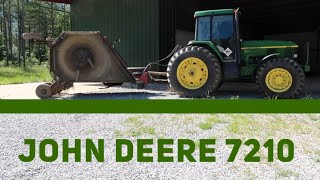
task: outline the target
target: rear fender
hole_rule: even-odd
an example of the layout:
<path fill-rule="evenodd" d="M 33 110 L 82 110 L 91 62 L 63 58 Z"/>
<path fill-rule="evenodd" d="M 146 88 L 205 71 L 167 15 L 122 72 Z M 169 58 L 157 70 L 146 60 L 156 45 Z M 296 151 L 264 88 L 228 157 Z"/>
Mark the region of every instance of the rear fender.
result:
<path fill-rule="evenodd" d="M 189 45 L 200 46 L 206 48 L 216 55 L 217 56 L 218 56 L 219 61 L 222 62 L 223 60 L 223 58 L 220 52 L 216 46 L 210 41 L 191 41 L 187 44 Z M 221 64 L 222 66 L 222 63 Z"/>

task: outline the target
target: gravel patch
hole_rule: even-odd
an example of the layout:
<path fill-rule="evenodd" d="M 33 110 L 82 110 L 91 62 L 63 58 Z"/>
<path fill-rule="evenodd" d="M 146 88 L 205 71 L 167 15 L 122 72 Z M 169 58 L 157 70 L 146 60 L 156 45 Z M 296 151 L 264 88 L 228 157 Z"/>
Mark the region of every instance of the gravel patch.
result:
<path fill-rule="evenodd" d="M 152 115 L 78 115 L 71 114 L 58 115 L 1 115 L 0 122 L 0 179 L 320 179 L 320 115 L 226 115 L 219 114 L 209 115 L 170 115 L 166 114 Z M 133 140 L 147 138 L 155 139 L 164 138 L 186 138 L 195 140 L 207 138 L 217 138 L 216 152 L 217 163 L 138 163 L 134 162 L 126 163 L 115 163 L 115 142 L 116 138 L 125 138 Z M 23 144 L 23 140 L 27 138 L 42 140 L 48 138 L 56 140 L 60 143 L 62 139 L 105 139 L 106 145 L 106 162 L 102 163 L 62 163 L 60 154 L 57 162 L 51 163 L 45 163 L 38 160 L 28 163 L 19 162 L 18 155 L 27 152 L 27 148 Z M 294 161 L 287 163 L 277 161 L 273 163 L 266 163 L 266 151 L 262 149 L 260 153 L 263 163 L 244 163 L 242 159 L 251 149 L 243 147 L 235 163 L 226 163 L 232 147 L 225 146 L 225 139 L 238 138 L 245 140 L 253 138 L 260 140 L 263 144 L 269 137 L 276 140 L 288 138 L 294 141 L 296 153 Z M 203 129 L 198 125 L 202 123 L 212 123 L 211 128 Z M 199 157 L 198 149 L 194 156 Z"/>

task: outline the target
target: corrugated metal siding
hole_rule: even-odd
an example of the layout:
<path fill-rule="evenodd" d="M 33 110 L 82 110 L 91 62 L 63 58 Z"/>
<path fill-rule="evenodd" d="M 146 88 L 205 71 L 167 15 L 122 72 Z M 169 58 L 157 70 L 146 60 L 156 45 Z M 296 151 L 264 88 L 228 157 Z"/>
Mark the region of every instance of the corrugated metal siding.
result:
<path fill-rule="evenodd" d="M 139 0 L 135 1 L 131 0 L 76 0 L 71 4 L 72 22 L 72 30 L 77 31 L 100 31 L 104 35 L 112 42 L 116 41 L 120 38 L 120 43 L 116 43 L 115 47 L 129 66 L 144 66 L 151 62 L 159 59 L 159 0 Z"/>
<path fill-rule="evenodd" d="M 187 31 L 194 32 L 195 22 L 194 18 L 194 13 L 197 9 L 197 1 L 193 0 L 160 0 L 160 29 L 160 57 L 164 57 L 169 54 L 176 44 L 176 30 L 182 30 Z M 168 62 L 164 62 L 165 65 Z M 162 70 L 166 70 L 163 67 Z"/>
<path fill-rule="evenodd" d="M 86 0 L 74 0 L 71 6 L 72 20 L 72 30 L 79 31 L 95 31 L 99 30 L 113 42 L 120 38 L 120 43 L 116 43 L 116 48 L 123 57 L 129 66 L 144 66 L 148 63 L 167 56 L 175 46 L 176 29 L 193 32 L 195 21 L 193 17 L 195 11 L 203 9 L 202 5 L 209 0 L 203 0 L 200 2 L 196 0 Z"/>

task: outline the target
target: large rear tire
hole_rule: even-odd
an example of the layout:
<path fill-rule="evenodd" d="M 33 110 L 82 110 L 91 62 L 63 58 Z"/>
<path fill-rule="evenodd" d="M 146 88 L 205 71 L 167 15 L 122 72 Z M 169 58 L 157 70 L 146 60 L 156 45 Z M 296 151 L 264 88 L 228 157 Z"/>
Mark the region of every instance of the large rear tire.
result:
<path fill-rule="evenodd" d="M 168 80 L 171 86 L 181 97 L 198 98 L 208 97 L 219 85 L 221 81 L 222 75 L 221 70 L 221 66 L 218 60 L 215 55 L 208 50 L 202 47 L 194 46 L 189 46 L 182 49 L 176 53 L 171 59 L 168 66 L 167 72 Z"/>
<path fill-rule="evenodd" d="M 278 59 L 273 59 L 263 63 L 261 67 L 259 67 L 256 76 L 256 83 L 262 93 L 269 97 L 274 98 L 286 99 L 290 98 L 294 98 L 300 95 L 304 88 L 305 76 L 304 72 L 300 65 L 296 62 L 290 59 L 286 58 L 276 58 Z"/>

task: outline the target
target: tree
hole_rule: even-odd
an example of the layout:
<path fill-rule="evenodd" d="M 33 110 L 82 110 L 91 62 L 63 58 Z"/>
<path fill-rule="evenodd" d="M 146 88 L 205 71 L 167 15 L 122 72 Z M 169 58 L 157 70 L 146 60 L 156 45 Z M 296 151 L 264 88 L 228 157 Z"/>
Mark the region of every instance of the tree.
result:
<path fill-rule="evenodd" d="M 30 32 L 41 33 L 43 34 L 44 38 L 49 37 L 57 37 L 63 30 L 70 30 L 70 19 L 69 6 L 64 4 L 59 4 L 48 2 L 44 2 L 36 0 L 0 0 L 0 15 L 1 13 L 0 22 L 0 61 L 5 60 L 7 65 L 26 66 L 32 59 L 37 58 L 40 64 L 48 59 L 48 48 L 44 45 L 38 45 L 31 42 L 32 41 L 24 41 L 21 34 Z"/>

